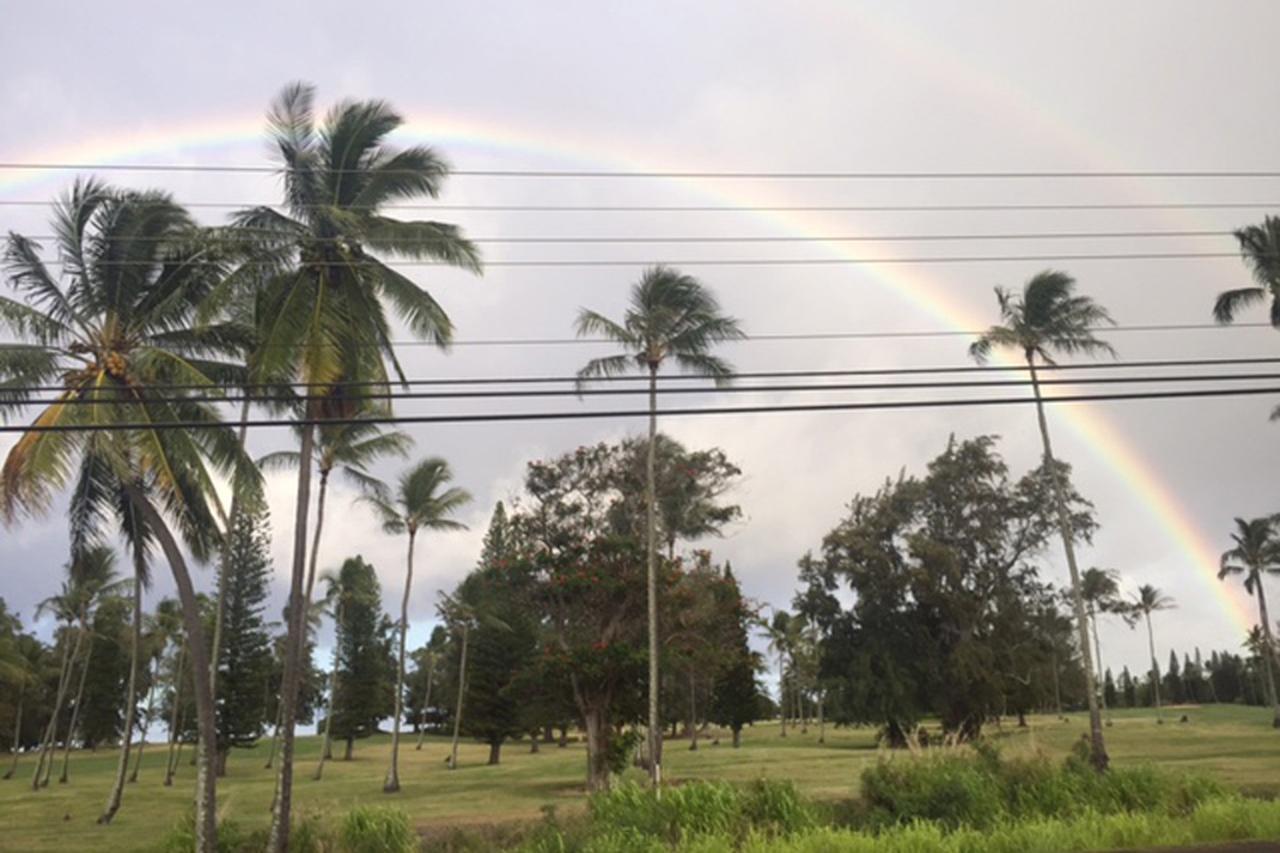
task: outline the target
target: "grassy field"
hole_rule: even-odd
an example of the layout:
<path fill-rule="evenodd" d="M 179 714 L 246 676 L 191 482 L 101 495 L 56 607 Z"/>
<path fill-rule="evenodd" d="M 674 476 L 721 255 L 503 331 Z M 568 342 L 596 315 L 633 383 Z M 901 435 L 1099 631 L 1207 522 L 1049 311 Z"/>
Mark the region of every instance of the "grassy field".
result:
<path fill-rule="evenodd" d="M 316 737 L 300 738 L 295 800 L 300 814 L 337 815 L 360 802 L 398 805 L 421 827 L 496 822 L 537 817 L 546 804 L 565 811 L 581 807 L 585 752 L 577 742 L 562 750 L 546 744 L 538 755 L 530 754 L 527 742 L 507 745 L 501 766 L 486 767 L 487 747 L 464 742 L 458 771 L 446 769 L 447 740 L 430 737 L 421 751 L 401 749 L 401 793 L 389 796 L 380 793 L 390 738 L 378 737 L 357 743 L 355 761 L 330 761 L 321 782 L 312 779 L 320 743 Z M 108 751 L 72 755 L 71 782 L 34 793 L 28 785 L 34 759 L 24 756 L 15 779 L 0 783 L 0 851 L 145 851 L 162 837 L 190 804 L 193 770 L 184 759 L 174 788 L 161 786 L 164 747 L 149 746 L 138 783 L 127 786 L 123 808 L 109 828 L 94 824 L 110 784 L 116 754 Z M 1152 711 L 1116 711 L 1107 733 L 1112 760 L 1124 764 L 1151 762 L 1174 769 L 1196 770 L 1250 793 L 1280 795 L 1280 734 L 1271 730 L 1269 712 L 1259 708 L 1208 706 L 1167 711 L 1165 725 L 1157 725 Z M 827 729 L 827 744 L 818 744 L 816 726 L 781 739 L 776 724 L 745 730 L 741 750 L 704 740 L 699 752 L 689 752 L 684 741 L 668 745 L 666 771 L 671 779 L 701 778 L 746 781 L 761 777 L 792 780 L 805 792 L 825 800 L 856 796 L 860 771 L 879 756 L 871 729 Z M 248 829 L 267 824 L 274 774 L 264 769 L 266 747 L 234 752 L 219 790 L 222 812 Z M 1030 728 L 991 729 L 1010 754 L 1034 749 L 1062 756 L 1086 729 L 1086 716 L 1074 713 L 1066 723 L 1053 716 L 1030 718 Z"/>

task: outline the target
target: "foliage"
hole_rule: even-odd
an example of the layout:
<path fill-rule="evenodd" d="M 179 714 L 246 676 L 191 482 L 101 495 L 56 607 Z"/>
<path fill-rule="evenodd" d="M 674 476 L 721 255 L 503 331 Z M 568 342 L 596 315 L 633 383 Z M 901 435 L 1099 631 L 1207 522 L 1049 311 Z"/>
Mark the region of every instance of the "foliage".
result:
<path fill-rule="evenodd" d="M 372 566 L 357 556 L 345 560 L 335 578 L 333 595 L 337 614 L 337 681 L 332 734 L 335 740 L 363 738 L 375 732 L 379 721 L 386 718 L 394 707 L 393 692 L 395 666 L 392 651 L 392 622 L 382 611 L 380 586 Z"/>
<path fill-rule="evenodd" d="M 418 848 L 418 838 L 411 826 L 407 814 L 401 810 L 384 807 L 363 806 L 352 809 L 345 817 L 337 834 L 343 853 L 414 853 Z"/>

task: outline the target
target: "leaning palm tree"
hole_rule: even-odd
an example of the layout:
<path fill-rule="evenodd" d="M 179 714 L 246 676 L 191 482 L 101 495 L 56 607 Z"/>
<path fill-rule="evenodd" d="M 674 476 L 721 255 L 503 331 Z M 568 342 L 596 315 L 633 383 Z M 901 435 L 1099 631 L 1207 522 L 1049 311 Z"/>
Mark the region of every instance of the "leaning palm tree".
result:
<path fill-rule="evenodd" d="M 1064 272 L 1044 271 L 1032 277 L 1020 296 L 1000 287 L 995 290 L 1003 323 L 991 327 L 970 346 L 970 355 L 982 362 L 998 347 L 1017 349 L 1026 361 L 1030 375 L 1042 441 L 1044 463 L 1052 478 L 1055 509 L 1071 580 L 1071 593 L 1085 675 L 1090 719 L 1091 761 L 1096 769 L 1104 771 L 1109 762 L 1105 747 L 1097 687 L 1097 675 L 1090 651 L 1088 620 L 1074 548 L 1075 534 L 1068 505 L 1067 487 L 1064 476 L 1055 476 L 1056 466 L 1037 373 L 1037 361 L 1053 366 L 1056 353 L 1094 355 L 1115 353 L 1110 345 L 1095 336 L 1092 329 L 1112 321 L 1107 311 L 1087 296 L 1074 295 L 1076 281 Z"/>
<path fill-rule="evenodd" d="M 1214 319 L 1221 324 L 1231 324 L 1242 310 L 1270 299 L 1269 314 L 1271 325 L 1280 330 L 1280 217 L 1266 216 L 1261 224 L 1237 229 L 1234 234 L 1239 244 L 1242 257 L 1250 269 L 1256 285 L 1228 290 L 1219 294 L 1213 308 Z M 1271 420 L 1280 420 L 1280 405 L 1272 411 Z"/>
<path fill-rule="evenodd" d="M 1133 615 L 1140 615 L 1144 618 L 1148 633 L 1151 662 L 1151 677 L 1153 689 L 1153 697 L 1159 719 L 1164 719 L 1160 695 L 1160 678 L 1159 667 L 1155 648 L 1151 614 L 1157 612 L 1176 608 L 1176 601 L 1152 585 L 1141 585 L 1131 607 Z"/>
<path fill-rule="evenodd" d="M 31 785 L 33 790 L 39 790 L 48 774 L 46 762 L 51 765 L 54 760 L 54 754 L 57 722 L 60 718 L 67 691 L 69 687 L 73 664 L 79 656 L 86 632 L 73 630 L 78 616 L 76 605 L 77 597 L 71 584 L 63 582 L 60 593 L 42 600 L 36 608 L 37 618 L 48 611 L 62 624 L 56 633 L 57 645 L 61 647 L 60 663 L 51 715 L 40 740 L 36 767 L 32 777 Z"/>
<path fill-rule="evenodd" d="M 685 372 L 708 376 L 719 386 L 729 383 L 732 371 L 730 365 L 710 352 L 714 345 L 744 337 L 736 319 L 723 315 L 716 297 L 696 279 L 668 267 L 658 266 L 648 269 L 631 290 L 630 303 L 620 323 L 591 310 L 580 310 L 576 326 L 579 336 L 601 336 L 622 346 L 625 352 L 591 360 L 578 373 L 579 387 L 596 378 L 614 376 L 637 370 L 648 374 L 649 412 L 646 476 L 646 552 L 649 658 L 648 747 L 652 785 L 660 785 L 661 728 L 659 712 L 659 640 L 657 620 L 657 500 L 656 496 L 657 378 L 660 369 L 669 359 Z"/>
<path fill-rule="evenodd" d="M 1267 575 L 1280 576 L 1280 518 L 1273 516 L 1248 520 L 1235 517 L 1236 532 L 1231 535 L 1235 546 L 1221 555 L 1219 579 L 1242 574 L 1246 591 L 1258 599 L 1260 625 L 1265 641 L 1264 648 L 1274 650 L 1262 656 L 1265 693 L 1268 704 L 1274 706 L 1273 726 L 1280 729 L 1280 701 L 1277 697 L 1276 678 L 1273 670 L 1275 663 L 1275 641 L 1272 634 L 1265 593 L 1264 579 Z"/>
<path fill-rule="evenodd" d="M 332 109 L 319 129 L 315 126 L 313 87 L 296 83 L 285 88 L 269 112 L 269 128 L 281 164 L 286 213 L 260 206 L 237 214 L 235 224 L 278 258 L 279 266 L 265 286 L 257 368 L 266 376 L 295 378 L 308 388 L 300 447 L 289 599 L 301 601 L 307 567 L 306 550 L 316 422 L 342 415 L 367 386 L 350 383 L 390 384 L 389 368 L 404 379 L 393 349 L 388 306 L 417 337 L 445 347 L 452 336 L 452 324 L 442 307 L 424 289 L 380 259 L 379 255 L 397 255 L 480 271 L 479 253 L 456 226 L 440 222 L 395 220 L 383 214 L 387 204 L 438 195 L 449 167 L 433 149 L 421 145 L 394 151 L 385 140 L 403 121 L 384 101 L 342 102 Z M 303 607 L 291 607 L 281 688 L 281 759 L 268 848 L 274 853 L 288 850 L 295 720 L 303 635 Z"/>
<path fill-rule="evenodd" d="M 21 299 L 0 298 L 0 324 L 23 343 L 0 350 L 0 381 L 15 387 L 57 387 L 52 395 L 33 398 L 10 391 L 0 406 L 38 406 L 40 412 L 8 454 L 0 471 L 0 513 L 7 523 L 47 511 L 55 494 L 70 485 L 70 531 L 73 550 L 80 550 L 111 532 L 122 531 L 132 555 L 135 601 L 146 578 L 150 550 L 158 544 L 174 574 L 195 671 L 201 761 L 196 800 L 197 849 L 203 853 L 216 847 L 216 790 L 209 761 L 216 739 L 206 634 L 186 558 L 206 559 L 222 538 L 216 522 L 213 471 L 247 470 L 234 433 L 223 427 L 209 394 L 237 375 L 236 367 L 216 359 L 235 345 L 223 328 L 195 329 L 191 322 L 194 307 L 222 274 L 220 258 L 184 210 L 163 193 L 114 190 L 91 180 L 77 182 L 55 208 L 53 224 L 62 276 L 54 276 L 36 241 L 11 233 L 3 256 L 9 280 Z M 132 730 L 138 667 L 131 670 L 120 763 L 101 821 L 108 822 L 119 808 Z M 140 633 L 141 607 L 134 606 L 134 637 Z"/>
<path fill-rule="evenodd" d="M 441 617 L 449 627 L 459 638 L 460 644 L 457 687 L 450 755 L 448 762 L 449 770 L 458 769 L 458 755 L 467 681 L 469 638 L 470 631 L 477 619 L 477 614 L 474 608 L 457 597 L 441 593 L 442 602 L 438 609 Z"/>
<path fill-rule="evenodd" d="M 466 526 L 450 517 L 471 500 L 471 495 L 460 487 L 448 486 L 453 477 L 449 464 L 441 458 L 434 457 L 423 460 L 401 476 L 394 498 L 373 491 L 363 496 L 381 518 L 384 531 L 392 535 L 407 534 L 407 562 L 399 625 L 398 665 L 390 765 L 383 790 L 388 793 L 399 791 L 398 762 L 399 736 L 402 722 L 408 609 L 414 568 L 413 563 L 416 538 L 420 531 L 463 530 Z"/>
<path fill-rule="evenodd" d="M 1091 567 L 1082 574 L 1082 592 L 1094 642 L 1095 664 L 1097 671 L 1104 671 L 1098 626 L 1099 614 L 1115 612 L 1121 604 L 1119 596 L 1119 573 L 1114 570 Z M 1099 693 L 1102 712 L 1106 712 L 1105 690 Z"/>

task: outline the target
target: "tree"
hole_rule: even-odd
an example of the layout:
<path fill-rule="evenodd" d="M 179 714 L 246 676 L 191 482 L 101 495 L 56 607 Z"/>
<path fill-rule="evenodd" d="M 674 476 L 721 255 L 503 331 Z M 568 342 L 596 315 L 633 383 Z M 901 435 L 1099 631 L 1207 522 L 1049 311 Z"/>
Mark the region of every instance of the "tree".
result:
<path fill-rule="evenodd" d="M 1098 618 L 1100 614 L 1114 612 L 1123 607 L 1119 595 L 1119 573 L 1114 570 L 1091 567 L 1084 572 L 1081 579 L 1081 593 L 1084 600 L 1094 642 L 1095 662 L 1098 669 L 1104 668 L 1098 629 Z M 1102 710 L 1104 713 L 1111 702 L 1104 687 L 1102 694 Z"/>
<path fill-rule="evenodd" d="M 1220 324 L 1229 324 L 1235 321 L 1238 314 L 1250 307 L 1270 299 L 1269 315 L 1272 326 L 1280 330 L 1280 217 L 1266 216 L 1260 225 L 1251 225 L 1236 230 L 1234 234 L 1239 244 L 1242 258 L 1249 268 L 1255 282 L 1253 286 L 1226 290 L 1217 296 L 1213 309 L 1214 320 Z M 1280 406 L 1270 415 L 1273 420 L 1280 419 Z"/>
<path fill-rule="evenodd" d="M 359 556 L 346 559 L 331 582 L 336 616 L 336 666 L 331 710 L 332 722 L 325 722 L 334 738 L 346 740 L 345 758 L 351 760 L 355 739 L 376 733 L 378 723 L 395 707 L 392 692 L 392 623 L 382 611 L 380 586 L 373 568 Z"/>
<path fill-rule="evenodd" d="M 471 500 L 470 494 L 463 489 L 449 485 L 454 476 L 447 462 L 439 457 L 431 457 L 421 461 L 401 476 L 394 498 L 374 491 L 363 496 L 381 519 L 384 532 L 393 535 L 407 535 L 407 556 L 405 582 L 398 628 L 400 634 L 390 767 L 382 790 L 387 793 L 399 791 L 398 760 L 399 737 L 403 714 L 406 643 L 409 604 L 414 570 L 414 554 L 416 538 L 420 531 L 452 531 L 466 529 L 464 525 L 451 517 Z"/>
<path fill-rule="evenodd" d="M 430 717 L 433 713 L 432 696 L 438 697 L 438 693 L 432 691 L 436 686 L 443 654 L 448 638 L 447 630 L 441 625 L 436 625 L 433 629 L 428 642 L 410 655 L 416 667 L 407 677 L 407 692 L 406 702 L 409 707 L 417 709 L 415 721 L 419 735 L 415 749 L 421 750 Z"/>
<path fill-rule="evenodd" d="M 1093 328 L 1113 321 L 1107 311 L 1089 297 L 1074 295 L 1075 279 L 1062 272 L 1046 271 L 1038 274 L 1029 281 L 1020 296 L 997 286 L 996 292 L 1003 324 L 990 327 L 970 348 L 971 355 L 980 361 L 985 360 L 996 347 L 1008 347 L 1020 350 L 1027 363 L 1036 404 L 1046 468 L 1053 468 L 1054 458 L 1037 372 L 1037 360 L 1052 367 L 1055 353 L 1093 355 L 1114 353 L 1112 348 L 1093 334 Z M 1058 481 L 1054 493 L 1060 531 L 1071 580 L 1071 590 L 1085 673 L 1090 719 L 1091 760 L 1096 770 L 1105 771 L 1109 762 L 1105 747 L 1096 683 L 1096 672 L 1090 651 L 1088 624 L 1080 574 L 1076 561 L 1072 531 L 1064 486 Z"/>
<path fill-rule="evenodd" d="M 437 222 L 395 220 L 383 214 L 388 203 L 438 196 L 449 167 L 433 149 L 421 145 L 397 150 L 386 145 L 386 139 L 403 121 L 384 101 L 342 102 L 331 110 L 320 129 L 315 126 L 313 87 L 295 83 L 285 88 L 269 111 L 269 128 L 282 167 L 286 214 L 269 207 L 251 208 L 235 216 L 236 226 L 259 237 L 262 249 L 278 257 L 278 267 L 264 288 L 264 313 L 269 320 L 260 337 L 258 367 L 268 376 L 290 375 L 307 384 L 309 392 L 299 445 L 298 483 L 289 599 L 302 601 L 307 564 L 307 535 L 316 422 L 338 418 L 369 402 L 361 393 L 390 383 L 389 369 L 404 379 L 394 352 L 387 306 L 404 321 L 412 335 L 442 346 L 449 342 L 453 329 L 447 314 L 427 291 L 377 257 L 381 254 L 431 260 L 480 272 L 479 253 L 456 226 Z M 304 622 L 303 607 L 293 607 L 288 627 L 281 707 L 281 761 L 268 848 L 275 853 L 287 851 L 291 811 L 294 734 Z"/>
<path fill-rule="evenodd" d="M 1144 618 L 1148 633 L 1151 666 L 1150 681 L 1153 692 L 1153 699 L 1159 718 L 1163 719 L 1160 695 L 1160 673 L 1156 656 L 1151 614 L 1157 612 L 1176 608 L 1176 601 L 1151 585 L 1141 585 L 1131 607 L 1132 612 Z"/>
<path fill-rule="evenodd" d="M 630 304 L 620 324 L 591 310 L 581 310 L 577 320 L 578 335 L 601 335 L 623 346 L 623 353 L 592 360 L 578 372 L 580 386 L 592 378 L 620 375 L 636 368 L 647 372 L 649 380 L 649 425 L 646 470 L 646 561 L 649 659 L 649 748 L 651 781 L 655 787 L 661 783 L 660 754 L 661 725 L 659 714 L 659 628 L 658 624 L 656 452 L 657 440 L 657 374 L 669 358 L 683 371 L 706 375 L 722 386 L 731 379 L 731 367 L 711 352 L 713 345 L 743 337 L 737 321 L 722 314 L 716 297 L 693 277 L 659 265 L 647 270 L 631 292 Z"/>
<path fill-rule="evenodd" d="M 141 646 L 141 595 L 150 547 L 158 543 L 174 574 L 198 671 L 196 685 L 204 761 L 197 786 L 197 848 L 204 853 L 215 844 L 216 787 L 207 761 L 214 742 L 213 700 L 209 687 L 208 649 L 185 556 L 168 523 L 175 522 L 190 555 L 205 560 L 220 540 L 214 512 L 210 465 L 225 471 L 242 468 L 236 436 L 219 422 L 216 406 L 200 396 L 174 392 L 173 386 L 210 389 L 235 376 L 235 368 L 213 359 L 233 346 L 220 329 L 195 330 L 191 324 L 195 304 L 216 284 L 222 269 L 216 250 L 201 244 L 200 233 L 184 210 L 163 193 L 111 189 L 92 180 L 78 181 L 56 207 L 52 224 L 63 263 L 61 283 L 49 272 L 34 241 L 11 233 L 4 255 L 10 283 L 27 301 L 0 298 L 0 322 L 24 343 L 6 348 L 0 360 L 0 380 L 20 386 L 58 385 L 62 389 L 9 452 L 0 475 L 0 508 L 6 521 L 46 511 L 54 494 L 74 482 L 69 513 L 73 551 L 99 539 L 107 529 L 122 530 L 134 562 L 134 645 Z M 135 656 L 116 780 L 101 819 L 108 822 L 118 810 L 127 763 L 138 668 Z M 201 425 L 193 429 L 163 429 L 166 421 Z M 144 424 L 154 426 L 108 431 L 102 427 Z"/>
<path fill-rule="evenodd" d="M 218 585 L 227 591 L 222 604 L 225 642 L 219 662 L 218 733 L 216 772 L 225 776 L 227 759 L 231 749 L 253 747 L 261 734 L 267 701 L 266 689 L 272 666 L 271 640 L 264 614 L 271 570 L 269 522 L 265 508 L 246 508 L 236 515 L 220 572 L 227 575 Z"/>
<path fill-rule="evenodd" d="M 749 630 L 754 621 L 754 615 L 745 600 L 730 567 L 726 563 L 723 576 L 725 600 L 732 603 L 732 612 L 735 618 L 732 627 L 733 636 L 726 641 L 726 649 L 732 656 L 727 666 L 720 671 L 715 680 L 708 716 L 713 721 L 732 730 L 732 744 L 735 749 L 740 747 L 742 728 L 755 720 L 758 709 L 757 697 L 760 691 L 757 674 L 761 666 L 760 657 L 749 648 Z"/>
<path fill-rule="evenodd" d="M 1280 517 L 1273 516 L 1247 520 L 1235 518 L 1236 531 L 1231 536 L 1235 546 L 1223 553 L 1220 560 L 1219 580 L 1238 575 L 1243 576 L 1246 591 L 1258 600 L 1259 622 L 1268 649 L 1276 649 L 1267 606 L 1264 580 L 1267 575 L 1280 575 L 1280 533 L 1277 529 Z M 1261 656 L 1264 691 L 1267 703 L 1273 707 L 1273 727 L 1280 728 L 1280 699 L 1277 695 L 1275 668 L 1275 651 Z M 1268 224 L 1280 229 L 1280 220 L 1268 218 Z"/>

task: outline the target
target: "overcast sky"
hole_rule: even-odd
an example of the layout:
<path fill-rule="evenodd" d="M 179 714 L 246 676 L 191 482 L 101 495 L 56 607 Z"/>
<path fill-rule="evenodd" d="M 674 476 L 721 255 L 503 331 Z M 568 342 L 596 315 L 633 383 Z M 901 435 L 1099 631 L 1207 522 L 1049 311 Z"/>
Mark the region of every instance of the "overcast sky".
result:
<path fill-rule="evenodd" d="M 323 105 L 348 97 L 385 97 L 409 120 L 401 142 L 433 142 L 458 168 L 817 172 L 1275 170 L 1280 125 L 1274 35 L 1280 28 L 1280 6 L 1270 2 L 1202 3 L 732 3 L 241 3 L 24 3 L 5 10 L 0 50 L 0 162 L 266 163 L 262 117 L 271 98 L 291 79 L 315 82 Z M 1251 397 L 1056 406 L 1049 412 L 1059 453 L 1076 466 L 1078 488 L 1096 503 L 1102 529 L 1082 560 L 1121 571 L 1126 589 L 1153 582 L 1180 602 L 1156 624 L 1160 652 L 1240 648 L 1243 629 L 1209 572 L 1235 517 L 1276 512 L 1280 427 L 1266 421 L 1274 400 Z M 915 474 L 955 435 L 995 434 L 1015 473 L 1037 464 L 1039 445 L 1032 409 L 1002 407 L 672 420 L 662 427 L 690 446 L 721 445 L 741 467 L 743 520 L 715 545 L 756 599 L 785 605 L 794 591 L 795 560 L 839 520 L 846 500 L 904 469 Z M 447 185 L 442 204 L 831 206 L 885 204 L 1279 202 L 1280 181 L 1267 179 L 1093 180 L 519 180 L 458 176 Z M 993 285 L 1018 286 L 1050 261 L 910 265 L 690 266 L 751 333 L 965 330 L 994 321 Z M 763 237 L 1137 231 L 1224 231 L 1262 218 L 1264 208 L 1186 211 L 670 213 L 411 212 L 459 222 L 474 237 L 625 235 Z M 420 543 L 413 634 L 423 637 L 437 598 L 473 565 L 492 504 L 516 491 L 526 461 L 642 429 L 641 421 L 582 421 L 411 428 L 417 455 L 443 454 L 478 500 L 466 514 L 470 532 L 429 537 Z M 639 268 L 490 268 L 481 280 L 457 272 L 413 270 L 455 317 L 459 339 L 567 337 L 579 306 L 618 314 Z M 487 258 L 694 260 L 1235 251 L 1231 237 L 837 244 L 483 245 Z M 1059 262 L 1124 325 L 1207 322 L 1215 293 L 1250 281 L 1238 258 Z M 966 337 L 747 342 L 723 351 L 740 370 L 963 365 Z M 418 377 L 568 373 L 608 349 L 593 345 L 459 346 L 450 355 L 404 349 L 407 372 Z M 55 591 L 68 548 L 63 513 L 2 532 L 0 595 L 30 620 L 36 602 Z M 1275 354 L 1280 337 L 1267 329 L 1117 332 L 1110 338 L 1126 359 Z M 377 565 L 388 607 L 399 598 L 404 551 L 336 486 L 321 565 L 358 553 Z M 168 188 L 183 202 L 263 203 L 279 197 L 270 175 L 119 173 L 112 181 Z M 276 548 L 276 610 L 285 587 L 293 486 L 288 474 L 270 478 Z M 48 200 L 70 183 L 71 172 L 0 173 L 0 201 Z M 1102 626 L 1106 663 L 1144 668 L 1146 638 L 1118 624 Z M 0 205 L 0 228 L 46 234 L 44 209 Z M 254 453 L 282 447 L 289 436 L 280 431 L 252 436 Z M 1045 557 L 1046 576 L 1065 581 L 1056 548 Z M 150 600 L 173 590 L 162 566 Z M 474 402 L 453 408 L 477 411 L 514 406 Z M 409 401 L 402 414 L 446 409 Z M 199 217 L 217 223 L 224 211 L 201 206 Z M 735 403 L 779 401 L 780 397 L 743 395 Z M 588 405 L 561 399 L 546 409 Z"/>

